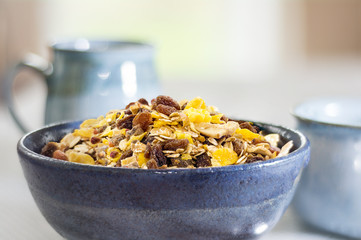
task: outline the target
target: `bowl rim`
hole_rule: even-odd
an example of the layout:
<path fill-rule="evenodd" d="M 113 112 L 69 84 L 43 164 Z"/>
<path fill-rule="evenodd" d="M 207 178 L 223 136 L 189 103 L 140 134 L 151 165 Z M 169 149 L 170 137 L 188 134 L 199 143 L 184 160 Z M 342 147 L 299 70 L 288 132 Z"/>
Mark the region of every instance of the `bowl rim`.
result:
<path fill-rule="evenodd" d="M 237 165 L 230 165 L 219 167 L 207 167 L 190 169 L 188 168 L 154 169 L 129 168 L 111 167 L 96 165 L 91 165 L 72 162 L 58 160 L 53 158 L 42 155 L 31 150 L 25 146 L 24 141 L 31 135 L 41 131 L 64 125 L 64 126 L 72 123 L 83 122 L 81 121 L 63 121 L 61 122 L 53 123 L 26 133 L 23 137 L 21 137 L 17 144 L 18 155 L 20 152 L 38 163 L 46 163 L 46 165 L 69 169 L 87 170 L 96 171 L 104 171 L 110 173 L 118 173 L 122 172 L 127 173 L 141 173 L 145 174 L 149 173 L 154 174 L 174 174 L 197 173 L 222 172 L 244 171 L 261 168 L 269 166 L 282 165 L 287 164 L 292 159 L 296 159 L 296 156 L 310 149 L 310 143 L 308 139 L 304 134 L 297 130 L 282 126 L 263 122 L 251 121 L 251 122 L 281 129 L 288 132 L 292 132 L 299 136 L 301 143 L 299 147 L 292 152 L 285 156 L 264 161 Z M 309 161 L 305 160 L 303 161 L 307 162 Z M 305 166 L 304 162 L 303 166 Z"/>
<path fill-rule="evenodd" d="M 342 127 L 346 128 L 357 129 L 361 129 L 361 126 L 343 123 L 338 123 L 326 121 L 318 120 L 314 119 L 314 118 L 302 116 L 301 114 L 296 113 L 296 110 L 300 108 L 305 104 L 319 101 L 324 100 L 356 100 L 354 99 L 361 101 L 361 98 L 357 97 L 319 97 L 317 98 L 313 98 L 308 100 L 302 101 L 294 105 L 289 111 L 292 116 L 299 120 L 309 123 L 314 123 L 326 126 Z"/>

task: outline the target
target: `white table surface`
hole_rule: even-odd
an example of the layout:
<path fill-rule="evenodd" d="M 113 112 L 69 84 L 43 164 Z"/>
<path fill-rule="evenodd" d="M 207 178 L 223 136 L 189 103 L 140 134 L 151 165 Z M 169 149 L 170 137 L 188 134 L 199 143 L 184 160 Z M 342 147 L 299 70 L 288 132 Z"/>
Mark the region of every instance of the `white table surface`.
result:
<path fill-rule="evenodd" d="M 271 81 L 257 82 L 234 82 L 230 83 L 226 81 L 216 82 L 173 81 L 164 83 L 163 92 L 179 100 L 185 98 L 189 99 L 198 96 L 203 97 L 208 105 L 217 105 L 220 111 L 231 116 L 252 120 L 274 123 L 287 126 L 294 127 L 294 121 L 289 112 L 290 108 L 296 104 L 311 97 L 324 96 L 361 96 L 361 69 L 359 65 L 350 71 L 342 70 L 330 72 L 326 71 L 316 71 L 287 74 Z M 0 178 L 0 240 L 50 240 L 64 239 L 54 231 L 42 216 L 36 206 L 29 191 L 21 170 L 16 151 L 16 143 L 22 135 L 13 122 L 8 112 L 4 102 L 0 102 L 0 151 L 1 155 Z M 329 239 L 345 239 L 345 237 L 333 235 L 310 227 L 303 224 L 291 207 L 286 212 L 274 229 L 264 236 L 261 240 L 286 240 L 293 239 L 297 240 L 310 239 L 320 240 Z M 43 108 L 46 94 L 44 84 L 34 80 L 26 90 L 18 93 L 17 102 L 21 116 L 28 118 L 30 128 L 34 129 L 41 126 Z"/>

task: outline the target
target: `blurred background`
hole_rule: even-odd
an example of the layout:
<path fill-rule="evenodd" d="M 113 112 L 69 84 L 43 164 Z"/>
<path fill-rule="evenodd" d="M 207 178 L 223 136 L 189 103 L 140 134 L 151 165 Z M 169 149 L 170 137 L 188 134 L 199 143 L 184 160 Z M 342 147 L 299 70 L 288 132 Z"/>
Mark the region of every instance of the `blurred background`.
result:
<path fill-rule="evenodd" d="M 246 0 L 213 0 L 209 1 L 197 0 L 172 1 L 150 0 L 121 1 L 113 0 L 98 1 L 92 0 L 85 1 L 79 0 L 0 0 L 0 73 L 2 77 L 7 68 L 22 58 L 24 54 L 30 51 L 48 58 L 47 44 L 55 39 L 64 38 L 86 37 L 101 39 L 126 39 L 148 41 L 157 47 L 157 62 L 160 79 L 165 82 L 189 79 L 200 81 L 269 81 L 292 68 L 303 66 L 311 62 L 330 64 L 359 60 L 361 56 L 361 2 L 357 0 L 298 0 L 294 1 L 278 0 L 271 1 L 261 0 L 250 1 Z"/>
<path fill-rule="evenodd" d="M 114 0 L 97 1 L 93 0 L 0 0 L 0 85 L 3 90 L 4 78 L 8 69 L 30 52 L 38 54 L 50 60 L 48 45 L 54 40 L 80 37 L 100 39 L 120 39 L 150 42 L 156 47 L 156 61 L 159 78 L 166 90 L 171 86 L 199 83 L 199 87 L 204 88 L 209 84 L 217 85 L 221 83 L 238 88 L 248 84 L 248 89 L 260 89 L 266 92 L 267 88 L 277 85 L 280 92 L 282 86 L 303 83 L 311 88 L 316 80 L 321 85 L 340 84 L 344 91 L 320 90 L 318 95 L 337 94 L 345 95 L 356 94 L 349 91 L 361 75 L 361 0 L 298 0 L 294 1 L 280 0 L 229 0 L 225 1 L 217 0 L 206 1 L 200 0 L 169 1 L 153 0 L 118 1 Z M 43 90 L 39 93 L 42 98 L 27 101 L 28 105 L 39 106 L 45 102 L 45 85 L 42 81 L 34 80 L 37 76 L 26 72 L 21 73 L 15 85 L 17 96 L 23 96 L 21 90 L 31 87 Z M 306 89 L 305 96 L 312 96 Z M 37 122 L 42 122 L 41 116 Z"/>
<path fill-rule="evenodd" d="M 181 1 L 145 0 L 122 1 L 116 0 L 0 0 L 0 133 L 2 137 L 0 149 L 10 161 L 3 161 L 0 185 L 3 189 L 0 196 L 0 209 L 4 216 L 1 220 L 0 239 L 22 239 L 28 233 L 36 239 L 56 239 L 57 234 L 48 226 L 37 210 L 26 187 L 16 155 L 16 143 L 22 134 L 11 119 L 4 102 L 4 79 L 9 69 L 29 52 L 35 53 L 47 59 L 51 59 L 48 44 L 57 39 L 78 38 L 136 40 L 153 44 L 156 48 L 156 62 L 158 74 L 165 94 L 173 96 L 177 99 L 190 98 L 200 95 L 210 104 L 218 106 L 221 111 L 234 116 L 292 126 L 293 122 L 289 110 L 293 105 L 308 98 L 326 95 L 361 96 L 361 0 L 185 0 Z M 31 129 L 41 126 L 46 95 L 46 84 L 36 75 L 27 71 L 20 73 L 14 87 L 16 102 L 21 118 L 28 120 Z M 292 214 L 287 214 L 273 234 L 273 239 L 297 239 L 284 233 L 305 230 L 296 224 Z M 310 234 L 306 232 L 301 239 L 325 239 Z M 41 228 L 40 234 L 34 231 Z M 14 212 L 23 214 L 18 216 Z"/>

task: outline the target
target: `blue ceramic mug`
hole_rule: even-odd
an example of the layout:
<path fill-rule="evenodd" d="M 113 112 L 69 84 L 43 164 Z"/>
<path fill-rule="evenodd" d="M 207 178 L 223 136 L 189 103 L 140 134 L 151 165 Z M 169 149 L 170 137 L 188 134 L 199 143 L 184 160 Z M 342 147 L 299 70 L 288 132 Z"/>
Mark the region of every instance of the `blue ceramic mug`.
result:
<path fill-rule="evenodd" d="M 341 97 L 323 97 L 306 101 L 294 108 L 293 113 L 297 121 L 297 128 L 307 136 L 311 143 L 311 160 L 304 172 L 294 199 L 294 206 L 299 215 L 307 222 L 322 229 L 355 238 L 361 239 L 361 98 Z"/>
<path fill-rule="evenodd" d="M 45 114 L 45 124 L 66 120 L 72 120 L 83 119 L 101 115 L 112 109 L 118 109 L 130 102 L 142 98 L 150 99 L 159 94 L 160 89 L 155 69 L 153 47 L 147 44 L 134 42 L 112 41 L 98 41 L 83 39 L 57 42 L 51 46 L 53 59 L 51 63 L 35 55 L 28 55 L 26 59 L 15 66 L 7 78 L 7 104 L 13 118 L 22 131 L 27 132 L 26 128 L 14 109 L 12 91 L 13 79 L 22 69 L 29 68 L 44 76 L 48 90 Z"/>

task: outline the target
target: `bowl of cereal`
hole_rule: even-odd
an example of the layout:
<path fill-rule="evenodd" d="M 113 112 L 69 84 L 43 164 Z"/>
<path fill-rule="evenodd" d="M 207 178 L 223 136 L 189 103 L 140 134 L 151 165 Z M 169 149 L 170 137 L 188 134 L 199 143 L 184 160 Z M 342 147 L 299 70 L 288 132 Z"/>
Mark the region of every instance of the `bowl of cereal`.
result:
<path fill-rule="evenodd" d="M 217 111 L 215 107 L 207 106 L 201 98 L 178 102 L 167 96 L 158 96 L 149 104 L 144 98 L 129 104 L 125 109 L 109 111 L 105 116 L 81 121 L 53 124 L 27 134 L 18 142 L 18 153 L 25 177 L 36 204 L 47 221 L 59 234 L 68 239 L 234 239 L 252 239 L 260 236 L 273 228 L 283 214 L 292 199 L 303 169 L 309 161 L 309 142 L 303 134 L 294 130 L 266 123 L 232 120 Z"/>

